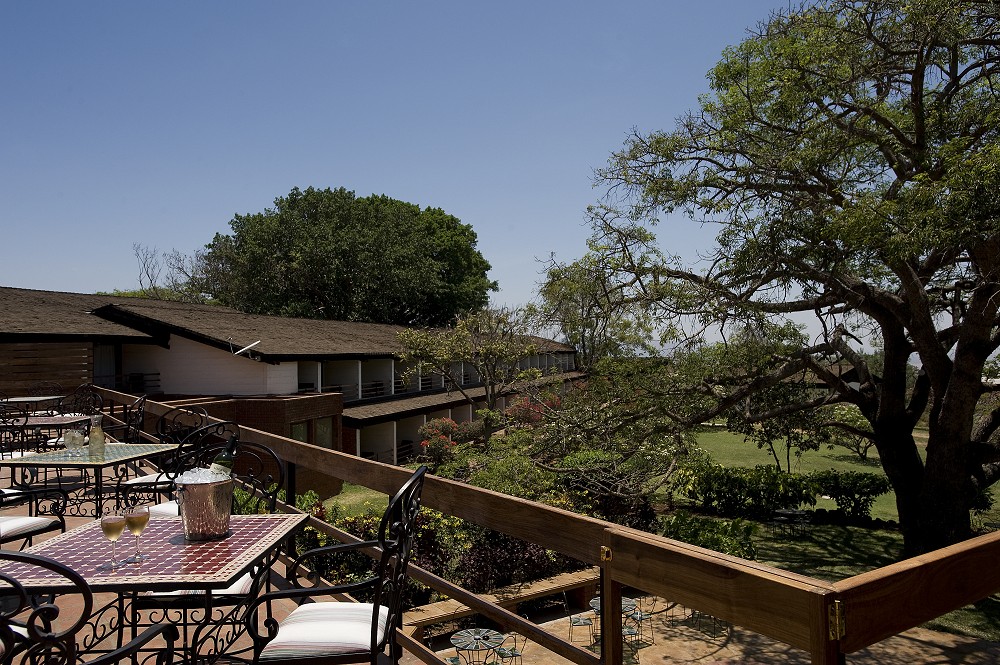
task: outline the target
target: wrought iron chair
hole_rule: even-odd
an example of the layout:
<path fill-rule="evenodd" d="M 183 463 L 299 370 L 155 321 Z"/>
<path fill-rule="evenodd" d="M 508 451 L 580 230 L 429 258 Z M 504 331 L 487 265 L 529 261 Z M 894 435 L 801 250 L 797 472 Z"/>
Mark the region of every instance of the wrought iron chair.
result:
<path fill-rule="evenodd" d="M 0 663 L 14 665 L 75 665 L 82 657 L 78 634 L 87 626 L 94 608 L 93 594 L 86 581 L 72 569 L 50 558 L 21 552 L 0 550 L 0 561 L 6 563 L 0 573 L 0 584 L 5 590 L 0 607 Z M 177 629 L 169 624 L 159 624 L 149 628 L 130 642 L 110 652 L 88 660 L 89 665 L 109 665 L 122 662 L 163 665 L 174 662 Z M 59 576 L 58 584 L 47 585 L 43 596 L 35 589 L 24 587 L 18 580 L 41 573 L 41 569 Z M 70 589 L 53 595 L 50 589 L 58 587 Z M 154 646 L 147 646 L 156 638 L 163 638 Z"/>
<path fill-rule="evenodd" d="M 401 627 L 401 605 L 420 503 L 420 496 L 427 468 L 422 465 L 391 499 L 379 525 L 377 540 L 320 547 L 303 553 L 289 566 L 286 577 L 295 588 L 262 594 L 248 610 L 246 625 L 254 644 L 254 663 L 271 663 L 291 661 L 301 665 L 327 663 L 375 663 L 387 653 L 393 663 L 398 663 L 401 652 L 395 638 L 395 631 Z M 359 582 L 327 585 L 323 578 L 333 566 L 331 556 L 351 552 L 359 552 L 376 547 L 382 550 L 371 577 Z M 293 599 L 302 603 L 280 622 L 271 616 L 271 603 L 282 599 Z M 366 602 L 301 602 L 307 599 L 338 594 L 365 595 Z M 303 578 L 314 586 L 303 586 Z"/>
<path fill-rule="evenodd" d="M 185 637 L 195 622 L 191 621 L 192 613 L 214 612 L 215 623 L 224 623 L 233 613 L 231 608 L 246 604 L 249 599 L 255 597 L 268 581 L 267 570 L 255 569 L 244 574 L 226 589 L 202 590 L 181 590 L 170 592 L 147 592 L 139 595 L 132 600 L 133 625 L 141 625 L 142 617 L 141 612 L 149 612 L 152 617 L 168 617 L 176 624 L 182 626 Z M 260 444 L 238 441 L 234 456 L 233 476 L 236 483 L 233 499 L 233 514 L 273 513 L 276 508 L 278 494 L 284 485 L 285 467 L 281 459 L 269 448 Z M 206 445 L 194 446 L 184 454 L 178 464 L 180 470 L 208 466 L 227 445 L 218 438 L 239 432 L 234 423 L 220 422 L 197 430 L 188 436 L 184 445 L 189 445 L 192 439 L 202 439 L 211 436 L 215 441 Z M 177 516 L 179 512 L 176 499 L 152 505 L 149 512 L 153 518 Z M 156 493 L 173 494 L 175 473 L 167 486 L 151 488 Z"/>
<path fill-rule="evenodd" d="M 180 406 L 170 409 L 158 418 L 155 425 L 155 432 L 161 442 L 170 443 L 179 443 L 195 430 L 210 424 L 210 419 L 207 412 L 203 407 L 193 406 Z"/>
<path fill-rule="evenodd" d="M 33 454 L 36 450 L 31 450 L 39 445 L 39 441 L 29 438 L 26 432 L 27 413 L 16 404 L 7 402 L 0 402 L 0 459 L 11 459 Z"/>
<path fill-rule="evenodd" d="M 512 632 L 504 635 L 504 640 L 500 647 L 496 650 L 496 655 L 500 660 L 503 665 L 521 665 L 524 651 L 527 641 L 527 637 L 516 632 Z"/>
<path fill-rule="evenodd" d="M 134 401 L 132 405 L 126 406 L 122 425 L 111 425 L 103 427 L 104 432 L 113 436 L 118 440 L 125 443 L 142 443 L 141 434 L 143 429 L 145 413 L 146 395 L 142 395 Z"/>
<path fill-rule="evenodd" d="M 143 504 L 153 504 L 168 503 L 174 499 L 173 495 L 175 488 L 174 479 L 182 472 L 198 465 L 202 461 L 201 450 L 228 441 L 231 435 L 239 436 L 239 425 L 230 421 L 221 421 L 216 423 L 209 424 L 188 432 L 178 443 L 178 447 L 159 461 L 158 470 L 144 475 L 120 480 L 116 488 L 119 507 L 126 507 Z M 151 509 L 151 515 L 169 516 L 178 514 L 176 509 L 159 512 L 155 505 Z M 163 440 L 170 441 L 170 437 L 179 434 L 180 428 Z"/>
<path fill-rule="evenodd" d="M 27 392 L 30 397 L 42 397 L 58 395 L 64 395 L 64 388 L 58 383 L 50 381 L 43 381 L 34 383 L 29 387 Z"/>
<path fill-rule="evenodd" d="M 100 414 L 103 407 L 103 399 L 100 394 L 94 391 L 92 384 L 82 384 L 70 394 L 61 399 L 57 407 L 58 413 L 65 415 L 84 415 L 88 416 Z"/>
<path fill-rule="evenodd" d="M 66 490 L 50 487 L 38 488 L 12 489 L 0 489 L 0 509 L 21 506 L 27 506 L 27 515 L 0 515 L 0 544 L 21 542 L 21 549 L 31 544 L 33 537 L 46 533 L 57 531 L 66 532 L 65 514 L 68 497 Z"/>
<path fill-rule="evenodd" d="M 584 614 L 576 614 L 570 613 L 570 604 L 568 594 L 564 590 L 563 595 L 563 603 L 564 611 L 568 614 L 569 622 L 569 641 L 573 642 L 573 636 L 574 628 L 587 629 L 590 641 L 589 643 L 593 643 L 595 638 L 595 617 L 587 616 Z"/>

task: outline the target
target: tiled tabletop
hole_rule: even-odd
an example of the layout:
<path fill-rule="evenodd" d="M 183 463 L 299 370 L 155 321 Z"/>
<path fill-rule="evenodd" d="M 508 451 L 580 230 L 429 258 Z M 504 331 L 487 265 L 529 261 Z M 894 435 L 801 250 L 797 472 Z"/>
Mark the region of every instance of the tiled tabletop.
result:
<path fill-rule="evenodd" d="M 105 447 L 105 452 L 103 456 L 90 456 L 87 445 L 82 450 L 83 456 L 71 456 L 67 450 L 59 450 L 12 459 L 4 459 L 0 464 L 4 466 L 33 467 L 77 467 L 96 468 L 144 458 L 177 449 L 177 444 L 126 444 L 108 443 Z"/>
<path fill-rule="evenodd" d="M 230 524 L 230 535 L 224 540 L 189 542 L 184 539 L 181 517 L 152 518 L 139 541 L 141 551 L 149 558 L 139 563 L 130 563 L 113 571 L 102 571 L 97 568 L 110 559 L 111 543 L 104 538 L 98 521 L 88 523 L 27 549 L 29 553 L 46 556 L 70 567 L 83 576 L 94 591 L 129 591 L 224 588 L 229 585 L 306 520 L 305 514 L 267 514 L 263 515 L 233 515 Z M 35 567 L 21 564 L 4 564 L 1 569 L 27 587 L 49 586 L 64 581 L 61 577 Z M 134 539 L 127 531 L 118 542 L 118 558 L 125 558 L 134 551 Z"/>
<path fill-rule="evenodd" d="M 63 428 L 76 423 L 83 423 L 89 420 L 89 416 L 55 415 L 47 415 L 45 416 L 27 416 L 25 426 L 28 427 L 51 428 Z"/>

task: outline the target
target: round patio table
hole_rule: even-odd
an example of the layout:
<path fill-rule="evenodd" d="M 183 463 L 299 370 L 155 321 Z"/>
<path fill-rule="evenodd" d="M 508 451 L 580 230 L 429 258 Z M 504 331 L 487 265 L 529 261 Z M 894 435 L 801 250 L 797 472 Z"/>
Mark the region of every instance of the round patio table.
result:
<path fill-rule="evenodd" d="M 468 651 L 469 655 L 463 655 L 464 662 L 470 665 L 485 663 L 489 655 L 502 645 L 504 636 L 496 630 L 477 628 L 458 630 L 450 638 L 452 645 L 459 651 Z"/>
<path fill-rule="evenodd" d="M 623 596 L 621 599 L 622 615 L 631 615 L 637 608 L 637 604 L 635 600 L 631 598 Z M 591 608 L 598 612 L 601 611 L 601 596 L 597 596 L 588 601 Z"/>

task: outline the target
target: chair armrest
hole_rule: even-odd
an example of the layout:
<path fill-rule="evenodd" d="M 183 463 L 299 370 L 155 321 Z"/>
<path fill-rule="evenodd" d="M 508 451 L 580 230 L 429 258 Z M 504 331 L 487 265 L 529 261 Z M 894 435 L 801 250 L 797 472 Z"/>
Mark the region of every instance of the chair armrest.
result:
<path fill-rule="evenodd" d="M 43 502 L 51 499 L 51 513 L 55 515 L 64 515 L 68 499 L 68 492 L 60 488 L 50 487 L 23 488 L 9 493 L 0 494 L 0 508 L 30 503 L 33 510 L 40 510 Z"/>
<path fill-rule="evenodd" d="M 127 656 L 137 653 L 139 649 L 161 634 L 166 643 L 165 647 L 159 648 L 156 663 L 174 663 L 174 644 L 179 638 L 178 629 L 174 625 L 167 623 L 160 623 L 148 628 L 131 641 L 121 647 L 88 662 L 88 665 L 109 665 L 123 662 Z"/>
<path fill-rule="evenodd" d="M 376 576 L 361 581 L 335 585 L 325 585 L 305 588 L 297 585 L 298 576 L 294 573 L 306 560 L 315 557 L 378 547 L 379 541 L 363 541 L 351 543 L 343 543 L 315 548 L 304 553 L 294 560 L 288 567 L 286 577 L 296 588 L 274 591 L 262 594 L 248 605 L 245 622 L 248 630 L 255 641 L 268 641 L 273 638 L 277 631 L 277 623 L 271 618 L 269 613 L 264 625 L 268 632 L 267 637 L 262 637 L 257 627 L 257 614 L 260 606 L 277 600 L 292 599 L 298 600 L 318 596 L 328 596 L 338 594 L 349 594 L 374 586 L 380 579 Z"/>
<path fill-rule="evenodd" d="M 289 582 L 294 584 L 296 575 L 295 571 L 309 559 L 317 557 L 364 549 L 380 548 L 380 541 L 359 541 L 361 542 L 341 543 L 314 548 L 303 553 L 297 557 L 287 569 L 286 576 Z"/>

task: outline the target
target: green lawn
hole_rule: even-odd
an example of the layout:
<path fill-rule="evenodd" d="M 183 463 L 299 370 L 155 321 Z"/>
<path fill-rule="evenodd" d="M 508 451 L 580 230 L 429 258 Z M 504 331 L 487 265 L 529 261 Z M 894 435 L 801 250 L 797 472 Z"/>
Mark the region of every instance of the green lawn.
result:
<path fill-rule="evenodd" d="M 375 506 L 378 511 L 384 511 L 388 502 L 388 496 L 363 486 L 344 482 L 341 493 L 324 501 L 324 506 L 329 510 L 335 506 L 339 507 L 341 515 L 357 515 L 366 512 L 369 506 Z"/>
<path fill-rule="evenodd" d="M 842 579 L 898 561 L 902 548 L 902 535 L 897 531 L 838 526 L 810 526 L 794 537 L 770 534 L 762 525 L 755 540 L 759 561 L 787 570 L 830 581 Z M 928 623 L 926 627 L 992 641 L 1000 641 L 1000 597 L 992 596 L 977 603 L 955 611 Z M 724 430 L 712 430 L 699 435 L 699 445 L 711 454 L 717 462 L 726 466 L 749 466 L 774 463 L 769 453 L 743 441 L 743 437 Z M 824 469 L 881 471 L 876 451 L 872 451 L 867 465 L 844 449 L 808 451 L 800 459 L 793 458 L 793 471 L 805 473 Z M 894 494 L 890 493 L 877 499 L 871 516 L 888 520 L 897 520 Z M 1000 510 L 995 509 L 981 516 L 982 525 L 1000 525 Z M 820 508 L 836 508 L 833 502 L 820 499 L 816 505 Z"/>

